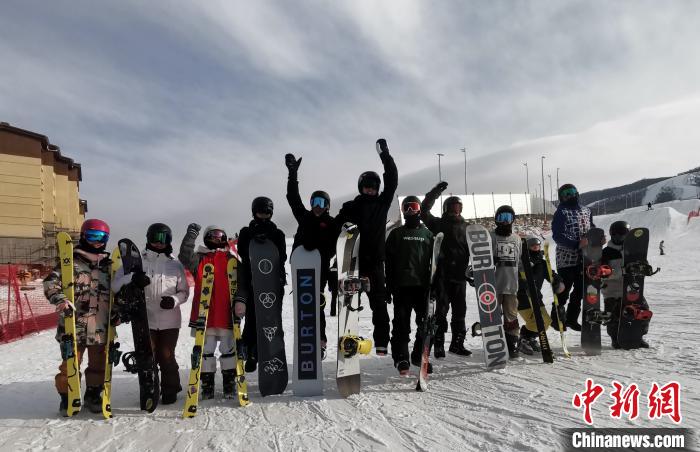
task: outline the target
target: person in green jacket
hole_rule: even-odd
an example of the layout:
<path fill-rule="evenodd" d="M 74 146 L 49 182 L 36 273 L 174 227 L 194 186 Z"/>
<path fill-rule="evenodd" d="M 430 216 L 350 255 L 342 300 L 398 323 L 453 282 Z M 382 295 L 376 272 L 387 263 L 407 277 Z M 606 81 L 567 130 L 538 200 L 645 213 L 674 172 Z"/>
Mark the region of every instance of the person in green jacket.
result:
<path fill-rule="evenodd" d="M 415 322 L 419 328 L 426 314 L 426 301 L 430 285 L 430 270 L 434 236 L 427 227 L 420 222 L 421 201 L 415 196 L 408 196 L 403 201 L 401 207 L 404 218 L 404 224 L 390 232 L 386 242 L 386 255 L 385 268 L 387 288 L 387 303 L 391 303 L 392 295 L 394 302 L 394 315 L 391 342 L 392 357 L 395 365 L 401 375 L 407 375 L 410 367 L 408 348 L 411 330 L 410 324 L 412 311 L 415 311 Z M 417 366 L 421 366 L 421 349 L 422 341 L 417 327 L 416 338 L 410 358 L 411 363 Z M 429 366 L 429 374 L 433 367 Z"/>

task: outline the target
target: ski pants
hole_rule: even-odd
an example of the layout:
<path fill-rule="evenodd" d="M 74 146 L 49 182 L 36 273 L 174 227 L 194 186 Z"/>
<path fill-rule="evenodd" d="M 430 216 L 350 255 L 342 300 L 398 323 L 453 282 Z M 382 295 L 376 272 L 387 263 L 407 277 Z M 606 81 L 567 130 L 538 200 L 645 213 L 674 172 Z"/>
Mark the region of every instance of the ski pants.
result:
<path fill-rule="evenodd" d="M 408 344 L 410 340 L 411 326 L 411 318 L 412 312 L 415 312 L 415 322 L 417 327 L 415 336 L 416 340 L 413 348 L 420 347 L 422 335 L 420 330 L 426 315 L 427 288 L 417 286 L 415 287 L 398 287 L 393 297 L 394 314 L 391 341 L 391 350 L 394 363 L 401 361 L 408 361 L 409 357 L 408 348 Z"/>
<path fill-rule="evenodd" d="M 519 336 L 518 311 L 518 303 L 517 296 L 513 294 L 497 294 L 497 299 L 502 310 L 504 319 L 503 324 L 506 334 L 517 337 Z"/>
<path fill-rule="evenodd" d="M 175 328 L 174 329 L 154 330 L 150 330 L 151 345 L 154 353 L 155 360 L 160 370 L 161 394 L 175 394 L 183 389 L 180 384 L 179 369 L 175 354 L 175 350 L 179 335 L 179 329 Z"/>
<path fill-rule="evenodd" d="M 390 331 L 389 324 L 390 321 L 386 301 L 386 293 L 384 267 L 384 261 L 378 261 L 372 265 L 365 268 L 360 267 L 360 276 L 369 278 L 370 284 L 370 291 L 368 295 L 371 311 L 372 309 L 372 321 L 374 328 L 373 337 L 376 348 L 382 347 L 386 348 L 389 343 L 389 335 Z"/>
<path fill-rule="evenodd" d="M 89 346 L 78 344 L 77 349 L 78 366 L 80 367 L 84 355 L 87 350 L 88 358 L 88 365 L 85 371 L 85 378 L 86 386 L 103 386 L 104 382 L 105 363 L 106 359 L 105 354 L 105 345 L 91 345 Z M 63 360 L 59 367 L 59 372 L 55 377 L 55 386 L 59 394 L 68 394 L 67 362 Z"/>
<path fill-rule="evenodd" d="M 438 333 L 443 335 L 447 330 L 447 316 L 452 306 L 452 313 L 451 324 L 453 336 L 458 333 L 466 331 L 465 319 L 467 310 L 466 301 L 466 282 L 444 281 L 440 287 L 440 293 L 438 297 L 438 305 L 436 311 Z"/>
<path fill-rule="evenodd" d="M 531 332 L 530 337 L 537 335 L 538 331 L 534 313 L 530 303 L 530 299 L 526 291 L 519 290 L 517 297 L 518 297 L 518 312 L 525 323 L 520 332 L 527 334 Z M 539 298 L 537 304 L 542 316 L 545 332 L 553 322 L 543 303 L 541 298 Z"/>
<path fill-rule="evenodd" d="M 230 370 L 235 369 L 236 365 L 235 360 L 235 343 L 232 330 L 228 330 L 217 328 L 215 334 L 206 334 L 203 352 L 202 373 L 214 373 L 216 370 L 216 360 L 214 354 L 218 344 L 220 356 L 219 358 L 221 370 Z"/>
<path fill-rule="evenodd" d="M 572 322 L 577 321 L 581 310 L 581 304 L 583 293 L 583 268 L 580 264 L 576 266 L 566 267 L 557 270 L 557 272 L 562 279 L 565 286 L 564 290 L 558 297 L 560 308 L 563 309 L 567 302 L 569 302 L 566 314 L 566 320 Z"/>

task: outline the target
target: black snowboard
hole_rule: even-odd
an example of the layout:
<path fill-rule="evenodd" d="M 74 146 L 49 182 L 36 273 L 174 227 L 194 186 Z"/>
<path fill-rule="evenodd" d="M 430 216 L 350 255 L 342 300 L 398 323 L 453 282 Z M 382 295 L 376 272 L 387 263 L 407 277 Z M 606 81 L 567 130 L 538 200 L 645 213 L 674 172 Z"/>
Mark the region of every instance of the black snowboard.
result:
<path fill-rule="evenodd" d="M 262 241 L 251 240 L 249 251 L 256 319 L 259 389 L 262 396 L 281 394 L 288 385 L 288 373 L 282 324 L 282 300 L 284 295 L 281 277 L 279 252 L 274 243 L 266 239 Z"/>
<path fill-rule="evenodd" d="M 543 304 L 538 292 L 534 279 L 529 252 L 526 239 L 522 237 L 522 246 L 521 261 L 526 281 L 528 297 L 537 328 L 540 347 L 543 360 L 546 363 L 553 363 L 553 354 L 547 337 L 545 324 L 541 308 Z"/>
<path fill-rule="evenodd" d="M 591 355 L 599 355 L 601 351 L 601 325 L 599 320 L 601 313 L 600 295 L 601 291 L 601 270 L 602 247 L 605 241 L 605 232 L 599 228 L 591 228 L 586 235 L 588 242 L 587 246 L 583 248 L 583 284 L 582 319 L 581 344 L 585 353 Z"/>
<path fill-rule="evenodd" d="M 625 349 L 639 348 L 643 336 L 646 332 L 652 315 L 643 294 L 645 276 L 650 276 L 659 270 L 652 271 L 647 261 L 647 255 L 649 239 L 649 231 L 645 228 L 635 228 L 630 231 L 625 238 L 623 248 L 623 296 L 621 305 L 619 326 L 617 339 L 620 346 Z"/>
<path fill-rule="evenodd" d="M 117 295 L 121 305 L 120 309 L 122 321 L 130 321 L 131 325 L 135 351 L 130 353 L 126 353 L 121 357 L 127 371 L 138 374 L 138 378 L 140 390 L 140 408 L 150 413 L 156 409 L 160 395 L 160 386 L 157 368 L 152 350 L 144 290 L 130 283 L 124 286 Z M 141 255 L 135 244 L 130 239 L 122 239 L 118 243 L 124 274 L 143 272 Z"/>

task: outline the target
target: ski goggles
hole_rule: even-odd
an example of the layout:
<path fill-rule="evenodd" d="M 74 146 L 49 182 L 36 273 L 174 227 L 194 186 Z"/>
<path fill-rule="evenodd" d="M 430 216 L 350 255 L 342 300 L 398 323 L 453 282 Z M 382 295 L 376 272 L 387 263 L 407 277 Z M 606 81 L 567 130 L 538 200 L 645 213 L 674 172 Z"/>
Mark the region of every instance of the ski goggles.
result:
<path fill-rule="evenodd" d="M 86 241 L 91 242 L 107 243 L 109 239 L 109 235 L 107 232 L 99 230 L 88 230 L 84 232 L 84 237 Z"/>
<path fill-rule="evenodd" d="M 514 220 L 514 216 L 512 213 L 508 212 L 501 212 L 496 216 L 495 221 L 497 223 L 512 223 Z"/>
<path fill-rule="evenodd" d="M 407 214 L 419 214 L 421 209 L 421 206 L 419 202 L 408 202 L 403 204 L 403 212 Z"/>
<path fill-rule="evenodd" d="M 225 232 L 220 230 L 212 230 L 208 232 L 207 232 L 206 236 L 207 240 L 210 240 L 216 242 L 222 242 L 226 241 L 227 238 Z"/>
<path fill-rule="evenodd" d="M 311 208 L 313 208 L 318 207 L 323 209 L 327 208 L 329 203 L 328 202 L 325 198 L 318 196 L 311 198 Z"/>
<path fill-rule="evenodd" d="M 560 192 L 561 197 L 564 198 L 572 198 L 578 195 L 577 189 L 572 187 L 568 187 Z"/>
<path fill-rule="evenodd" d="M 159 243 L 166 244 L 166 245 L 171 243 L 172 239 L 169 233 L 163 232 L 157 232 L 150 234 L 147 238 L 148 242 L 151 243 Z"/>

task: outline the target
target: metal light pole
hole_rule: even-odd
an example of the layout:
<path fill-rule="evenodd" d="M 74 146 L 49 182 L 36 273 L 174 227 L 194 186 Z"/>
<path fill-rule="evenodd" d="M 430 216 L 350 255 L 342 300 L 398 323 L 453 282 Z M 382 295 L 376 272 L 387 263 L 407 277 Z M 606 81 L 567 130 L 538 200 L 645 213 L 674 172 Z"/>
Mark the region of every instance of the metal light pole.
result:
<path fill-rule="evenodd" d="M 543 219 L 546 223 L 546 212 L 545 195 L 544 174 L 543 168 L 543 164 L 545 157 L 546 156 L 541 156 L 541 171 L 542 185 L 542 189 L 543 209 Z"/>
<path fill-rule="evenodd" d="M 441 157 L 445 155 L 441 153 L 437 153 L 436 155 L 438 156 L 438 162 L 439 178 L 438 182 L 442 182 L 441 169 Z"/>
<path fill-rule="evenodd" d="M 556 170 L 556 185 L 558 189 L 560 187 L 559 180 L 559 167 L 557 167 Z"/>
<path fill-rule="evenodd" d="M 465 148 L 461 148 L 461 150 L 464 155 L 464 181 L 465 193 L 465 197 L 466 197 L 468 193 L 467 186 L 467 165 L 466 146 Z"/>
<path fill-rule="evenodd" d="M 553 200 L 553 196 L 552 183 L 552 179 L 551 174 L 548 174 L 549 183 L 550 193 L 550 204 Z"/>
<path fill-rule="evenodd" d="M 526 194 L 529 194 L 529 174 L 528 163 L 526 162 L 522 164 L 525 166 L 526 170 Z"/>

